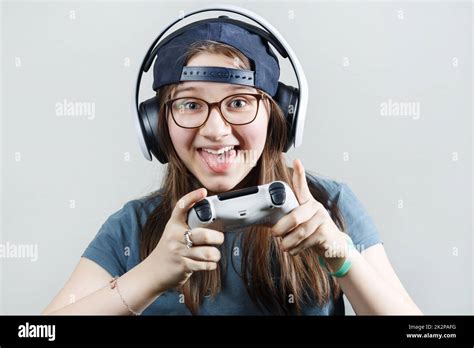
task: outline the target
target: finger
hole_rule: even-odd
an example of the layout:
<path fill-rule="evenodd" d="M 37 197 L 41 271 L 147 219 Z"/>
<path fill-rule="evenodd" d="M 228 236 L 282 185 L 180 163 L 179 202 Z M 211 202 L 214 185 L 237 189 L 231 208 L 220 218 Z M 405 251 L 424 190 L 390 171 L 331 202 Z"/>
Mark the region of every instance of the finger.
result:
<path fill-rule="evenodd" d="M 183 251 L 183 256 L 190 259 L 197 261 L 218 262 L 221 257 L 221 253 L 216 247 L 202 246 L 194 246 L 188 249 L 186 247 Z"/>
<path fill-rule="evenodd" d="M 311 193 L 308 186 L 307 182 L 304 168 L 300 160 L 296 159 L 293 163 L 293 169 L 294 167 L 292 181 L 296 196 L 300 205 L 314 198 Z"/>
<path fill-rule="evenodd" d="M 271 229 L 273 236 L 282 236 L 295 228 L 299 225 L 309 220 L 316 213 L 319 208 L 320 203 L 314 200 L 311 200 L 297 207 L 292 211 L 280 219 Z"/>
<path fill-rule="evenodd" d="M 204 228 L 193 228 L 191 232 L 190 238 L 194 245 L 221 245 L 224 241 L 224 233 L 216 230 Z M 183 238 L 184 240 L 184 235 Z"/>
<path fill-rule="evenodd" d="M 293 230 L 286 234 L 282 241 L 281 247 L 286 251 L 289 251 L 296 247 L 302 243 L 312 235 L 318 233 L 317 230 L 325 221 L 325 216 L 318 211 L 312 218 L 306 222 L 300 225 Z"/>
<path fill-rule="evenodd" d="M 197 261 L 189 258 L 183 257 L 183 259 L 187 268 L 191 271 L 206 271 L 215 270 L 217 267 L 217 263 L 215 262 Z"/>
<path fill-rule="evenodd" d="M 177 219 L 182 221 L 186 221 L 188 211 L 190 210 L 193 205 L 203 199 L 207 195 L 207 191 L 205 188 L 201 188 L 190 192 L 181 198 L 176 204 L 172 212 L 172 218 Z"/>
<path fill-rule="evenodd" d="M 319 246 L 321 250 L 325 249 L 324 253 L 338 253 L 342 255 L 339 255 L 344 257 L 348 255 L 349 249 L 346 237 L 343 237 L 339 242 L 331 244 L 330 249 L 323 248 L 321 247 L 324 242 L 324 240 L 318 232 L 310 236 L 296 247 L 287 251 L 292 255 L 295 255 L 305 249 L 316 246 L 317 247 Z"/>
<path fill-rule="evenodd" d="M 315 246 L 319 245 L 322 241 L 321 236 L 316 232 L 310 235 L 310 236 L 300 243 L 295 247 L 288 250 L 287 250 L 291 255 L 295 255 L 304 250 L 313 246 Z"/>

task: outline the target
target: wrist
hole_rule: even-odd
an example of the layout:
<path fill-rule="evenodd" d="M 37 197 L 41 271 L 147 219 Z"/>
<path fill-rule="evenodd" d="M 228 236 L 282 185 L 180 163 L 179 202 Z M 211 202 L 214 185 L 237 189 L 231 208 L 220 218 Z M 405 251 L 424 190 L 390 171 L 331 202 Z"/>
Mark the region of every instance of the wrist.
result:
<path fill-rule="evenodd" d="M 333 258 L 324 258 L 325 262 L 326 265 L 329 271 L 329 272 L 333 273 L 340 269 L 343 265 L 346 260 L 346 257 L 335 257 Z"/>
<path fill-rule="evenodd" d="M 327 272 L 336 277 L 341 277 L 345 275 L 351 267 L 351 263 L 352 255 L 355 249 L 354 245 L 350 237 L 346 234 L 340 231 L 333 239 L 333 240 L 325 245 L 325 251 L 322 256 L 319 257 L 320 264 L 325 268 Z"/>
<path fill-rule="evenodd" d="M 345 233 L 339 231 L 329 239 L 327 239 L 323 246 L 324 250 L 322 254 L 323 259 L 327 262 L 332 263 L 336 260 L 344 260 L 348 254 L 349 249 L 352 242 L 351 238 Z"/>

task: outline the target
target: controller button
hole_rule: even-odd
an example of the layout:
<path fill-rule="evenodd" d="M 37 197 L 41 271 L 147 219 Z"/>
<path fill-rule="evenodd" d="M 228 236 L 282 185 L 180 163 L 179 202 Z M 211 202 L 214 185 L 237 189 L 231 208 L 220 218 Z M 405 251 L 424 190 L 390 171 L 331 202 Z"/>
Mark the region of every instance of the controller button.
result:
<path fill-rule="evenodd" d="M 269 191 L 273 204 L 277 205 L 281 205 L 285 203 L 286 199 L 286 193 L 284 185 L 282 183 L 276 182 L 278 183 L 272 183 L 269 188 Z"/>
<path fill-rule="evenodd" d="M 211 208 L 209 202 L 205 199 L 195 204 L 193 208 L 195 211 L 200 221 L 208 221 L 211 219 L 212 215 Z"/>
<path fill-rule="evenodd" d="M 286 199 L 286 195 L 285 191 L 280 191 L 282 192 L 275 192 L 271 194 L 271 198 L 273 203 L 276 205 L 280 205 L 284 204 Z"/>

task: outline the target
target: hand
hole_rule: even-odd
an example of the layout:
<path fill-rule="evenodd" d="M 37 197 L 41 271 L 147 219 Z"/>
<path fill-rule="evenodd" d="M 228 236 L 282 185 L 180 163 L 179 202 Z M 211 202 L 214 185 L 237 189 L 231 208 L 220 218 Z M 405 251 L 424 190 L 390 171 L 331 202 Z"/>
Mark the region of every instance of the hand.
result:
<path fill-rule="evenodd" d="M 159 286 L 160 290 L 162 291 L 182 285 L 188 280 L 194 271 L 207 271 L 216 269 L 219 261 L 221 257 L 221 253 L 215 245 L 221 245 L 224 241 L 224 235 L 222 232 L 205 228 L 196 228 L 192 229 L 190 238 L 193 243 L 193 247 L 189 248 L 185 245 L 184 235 L 185 231 L 190 229 L 186 222 L 188 210 L 196 203 L 203 199 L 207 194 L 206 189 L 198 189 L 187 194 L 180 199 L 174 208 L 170 218 L 167 223 L 159 243 L 149 256 L 153 264 L 156 265 L 155 281 Z"/>
<path fill-rule="evenodd" d="M 272 227 L 271 231 L 274 236 L 283 238 L 281 245 L 284 251 L 288 251 L 291 255 L 295 255 L 303 250 L 311 247 L 315 247 L 317 253 L 324 257 L 327 250 L 334 248 L 340 248 L 347 243 L 343 233 L 338 228 L 323 205 L 314 198 L 310 191 L 306 180 L 305 171 L 301 161 L 295 160 L 293 163 L 294 170 L 292 180 L 296 197 L 300 205 L 281 219 Z"/>

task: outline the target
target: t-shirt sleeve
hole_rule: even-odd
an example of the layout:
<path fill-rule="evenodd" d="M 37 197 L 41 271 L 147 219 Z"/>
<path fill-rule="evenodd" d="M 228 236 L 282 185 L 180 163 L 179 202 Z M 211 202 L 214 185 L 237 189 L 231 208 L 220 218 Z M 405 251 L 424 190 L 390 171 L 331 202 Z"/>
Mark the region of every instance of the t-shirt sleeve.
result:
<path fill-rule="evenodd" d="M 381 239 L 380 234 L 370 215 L 369 215 L 361 201 L 357 198 L 355 194 L 347 184 L 341 183 L 340 191 L 337 200 L 337 204 L 343 216 L 346 229 L 346 231 L 352 239 L 356 247 L 360 252 L 376 244 L 383 243 Z"/>
<path fill-rule="evenodd" d="M 88 258 L 102 267 L 113 276 L 120 276 L 126 272 L 126 264 L 125 247 L 130 244 L 126 241 L 130 226 L 130 204 L 126 204 L 124 207 L 110 216 L 101 227 L 94 238 L 83 252 L 82 257 Z"/>

